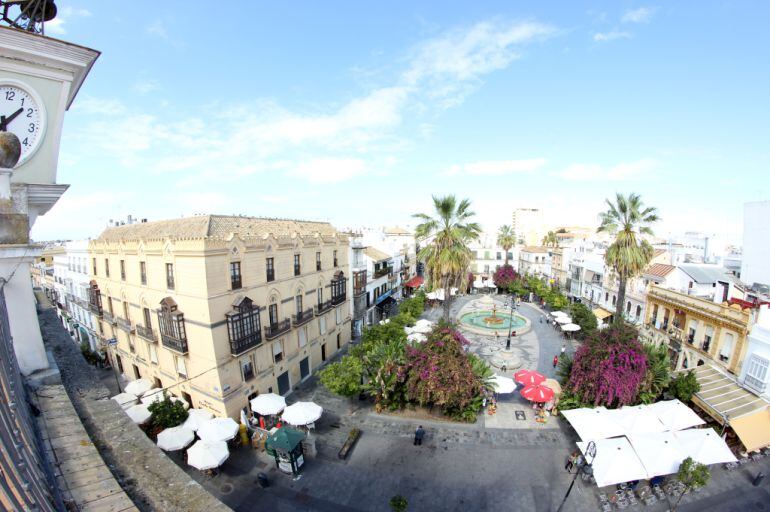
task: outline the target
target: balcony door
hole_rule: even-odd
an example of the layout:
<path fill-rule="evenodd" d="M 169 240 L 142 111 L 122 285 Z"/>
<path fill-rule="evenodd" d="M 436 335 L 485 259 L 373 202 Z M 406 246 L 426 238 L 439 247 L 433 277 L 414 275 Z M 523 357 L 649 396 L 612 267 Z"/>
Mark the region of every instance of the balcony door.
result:
<path fill-rule="evenodd" d="M 278 382 L 278 392 L 281 396 L 287 394 L 290 390 L 290 383 L 288 371 L 279 375 L 277 380 Z"/>

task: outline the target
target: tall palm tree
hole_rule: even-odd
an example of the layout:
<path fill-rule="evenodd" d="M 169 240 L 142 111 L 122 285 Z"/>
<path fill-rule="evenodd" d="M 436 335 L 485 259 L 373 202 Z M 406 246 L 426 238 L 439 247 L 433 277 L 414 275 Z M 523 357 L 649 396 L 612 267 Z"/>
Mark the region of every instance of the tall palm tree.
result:
<path fill-rule="evenodd" d="M 472 260 L 472 253 L 468 246 L 469 242 L 478 238 L 482 228 L 476 223 L 469 220 L 475 215 L 470 209 L 470 200 L 464 199 L 458 202 L 453 194 L 443 197 L 433 196 L 435 217 L 422 213 L 413 214 L 413 217 L 420 219 L 421 223 L 415 228 L 415 237 L 418 242 L 425 242 L 426 246 L 419 251 L 418 257 L 426 263 L 430 288 L 444 288 L 444 319 L 448 321 L 451 299 L 451 287 L 462 288 L 468 274 L 468 269 Z"/>
<path fill-rule="evenodd" d="M 499 229 L 497 235 L 497 245 L 505 250 L 505 266 L 508 266 L 509 262 L 509 250 L 515 245 L 516 241 L 515 233 L 509 225 L 502 225 Z"/>
<path fill-rule="evenodd" d="M 555 232 L 551 231 L 547 231 L 549 232 L 542 238 L 541 244 L 545 247 L 551 246 L 556 247 L 559 242 Z"/>
<path fill-rule="evenodd" d="M 601 224 L 596 232 L 606 232 L 615 236 L 613 243 L 608 247 L 605 256 L 605 263 L 614 270 L 618 278 L 618 299 L 616 304 L 615 321 L 620 323 L 623 318 L 623 308 L 625 300 L 627 280 L 639 275 L 652 259 L 654 252 L 652 246 L 640 235 L 652 235 L 653 232 L 649 225 L 660 220 L 655 207 L 645 207 L 639 195 L 632 193 L 626 196 L 617 192 L 615 204 L 606 199 L 608 210 L 600 215 Z"/>

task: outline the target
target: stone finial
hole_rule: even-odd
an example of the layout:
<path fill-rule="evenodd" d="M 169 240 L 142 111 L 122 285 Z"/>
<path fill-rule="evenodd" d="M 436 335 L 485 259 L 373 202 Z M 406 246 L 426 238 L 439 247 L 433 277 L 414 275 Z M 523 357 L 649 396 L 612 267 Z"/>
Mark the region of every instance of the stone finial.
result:
<path fill-rule="evenodd" d="M 21 150 L 19 138 L 13 132 L 2 131 L 4 132 L 0 132 L 0 168 L 13 169 L 19 160 L 21 155 Z"/>

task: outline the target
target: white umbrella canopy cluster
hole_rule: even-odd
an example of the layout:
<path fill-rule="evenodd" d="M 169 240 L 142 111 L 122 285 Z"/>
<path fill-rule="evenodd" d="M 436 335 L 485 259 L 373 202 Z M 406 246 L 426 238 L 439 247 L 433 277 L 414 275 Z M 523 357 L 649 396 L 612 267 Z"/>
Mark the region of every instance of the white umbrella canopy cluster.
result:
<path fill-rule="evenodd" d="M 213 417 L 212 413 L 206 410 L 193 408 L 188 410 L 188 416 L 182 426 L 193 431 L 197 431 L 201 426 Z"/>
<path fill-rule="evenodd" d="M 124 392 L 132 394 L 136 396 L 141 396 L 152 388 L 152 384 L 148 379 L 139 378 L 127 384 L 124 389 Z"/>
<path fill-rule="evenodd" d="M 285 422 L 295 426 L 301 426 L 313 423 L 319 419 L 323 412 L 323 408 L 320 406 L 312 402 L 298 402 L 287 407 L 282 414 L 282 418 Z"/>
<path fill-rule="evenodd" d="M 556 316 L 554 319 L 557 323 L 562 324 L 571 324 L 572 322 L 572 318 L 568 316 Z"/>
<path fill-rule="evenodd" d="M 405 332 L 409 335 L 414 333 L 425 334 L 430 333 L 434 327 L 434 323 L 426 319 L 420 319 L 416 321 L 414 326 L 410 327 L 408 326 L 404 327 Z"/>
<path fill-rule="evenodd" d="M 422 343 L 426 341 L 428 337 L 424 334 L 415 332 L 408 335 L 407 338 L 408 341 L 418 343 Z"/>
<path fill-rule="evenodd" d="M 157 444 L 163 451 L 174 451 L 183 449 L 193 442 L 195 435 L 192 430 L 183 426 L 178 426 L 176 427 L 168 428 L 159 433 L 157 437 Z"/>
<path fill-rule="evenodd" d="M 707 465 L 731 462 L 735 462 L 736 458 L 724 441 L 712 428 L 702 428 L 700 429 L 690 429 L 678 431 L 674 434 L 680 445 L 682 450 L 695 461 Z"/>
<path fill-rule="evenodd" d="M 499 375 L 495 375 L 492 380 L 492 384 L 495 389 L 495 392 L 501 394 L 507 394 L 512 393 L 516 389 L 516 385 L 513 379 L 503 376 Z"/>
<path fill-rule="evenodd" d="M 285 397 L 274 393 L 267 393 L 259 395 L 250 401 L 251 410 L 263 416 L 276 415 L 285 409 L 286 405 Z"/>
<path fill-rule="evenodd" d="M 573 332 L 580 331 L 581 329 L 579 325 L 572 323 L 569 323 L 561 325 L 561 330 L 565 332 Z"/>
<path fill-rule="evenodd" d="M 595 441 L 596 453 L 592 463 L 593 475 L 598 487 L 603 487 L 623 482 L 630 482 L 636 480 L 643 480 L 648 478 L 648 473 L 626 436 L 607 439 L 600 439 Z M 578 442 L 577 446 L 585 456 L 588 442 Z"/>
<path fill-rule="evenodd" d="M 138 400 L 137 396 L 130 393 L 123 392 L 110 398 L 115 401 L 120 405 L 122 409 L 126 410 L 132 406 L 137 404 Z"/>
<path fill-rule="evenodd" d="M 207 470 L 216 468 L 223 464 L 229 456 L 229 452 L 226 442 L 222 441 L 216 441 L 200 440 L 187 450 L 187 463 L 199 470 Z"/>
<path fill-rule="evenodd" d="M 239 430 L 239 424 L 229 417 L 227 418 L 213 418 L 203 423 L 197 430 L 197 435 L 201 440 L 214 442 L 219 441 L 227 441 L 234 438 L 237 434 Z"/>
<path fill-rule="evenodd" d="M 569 314 L 563 311 L 555 311 L 557 312 L 553 312 L 550 314 L 554 317 L 562 316 L 567 317 L 569 316 Z"/>
<path fill-rule="evenodd" d="M 126 413 L 132 421 L 136 424 L 143 424 L 150 420 L 152 415 L 148 408 L 148 405 L 144 404 L 138 404 L 140 405 L 135 405 L 125 410 Z"/>
<path fill-rule="evenodd" d="M 661 423 L 665 425 L 668 430 L 683 430 L 692 427 L 705 424 L 705 421 L 696 414 L 693 410 L 677 399 L 672 400 L 662 401 L 646 406 L 655 413 Z"/>

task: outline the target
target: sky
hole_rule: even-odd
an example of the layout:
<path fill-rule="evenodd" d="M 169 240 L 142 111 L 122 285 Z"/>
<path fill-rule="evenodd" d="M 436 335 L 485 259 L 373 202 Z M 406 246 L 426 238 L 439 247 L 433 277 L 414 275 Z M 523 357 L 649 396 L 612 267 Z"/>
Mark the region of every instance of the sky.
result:
<path fill-rule="evenodd" d="M 548 224 L 596 226 L 606 198 L 635 191 L 661 214 L 656 235 L 702 230 L 740 243 L 744 202 L 770 199 L 770 30 L 770 2 L 676 2 L 419 2 L 117 2 L 57 0 L 60 16 L 46 26 L 46 34 L 103 52 L 65 117 L 57 181 L 72 185 L 50 212 L 37 220 L 31 235 L 37 240 L 97 237 L 109 220 L 132 216 L 152 220 L 204 213 L 329 220 L 338 227 L 413 225 L 412 213 L 432 211 L 431 195 L 453 194 L 471 200 L 477 219 L 488 232 L 510 222 L 514 207 L 542 208 Z"/>

